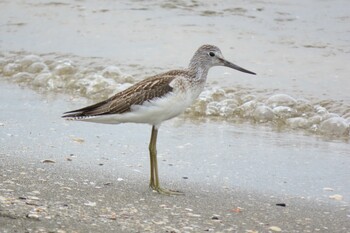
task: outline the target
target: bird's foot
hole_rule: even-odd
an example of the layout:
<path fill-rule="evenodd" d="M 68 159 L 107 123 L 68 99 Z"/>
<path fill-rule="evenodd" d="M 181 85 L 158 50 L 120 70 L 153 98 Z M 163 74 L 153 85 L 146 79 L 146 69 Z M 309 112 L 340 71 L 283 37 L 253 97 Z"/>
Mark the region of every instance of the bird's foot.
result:
<path fill-rule="evenodd" d="M 174 195 L 184 195 L 184 193 L 180 191 L 168 189 L 162 188 L 159 186 L 157 186 L 150 184 L 150 188 L 154 191 L 160 193 L 158 194 L 169 195 L 167 196 Z"/>

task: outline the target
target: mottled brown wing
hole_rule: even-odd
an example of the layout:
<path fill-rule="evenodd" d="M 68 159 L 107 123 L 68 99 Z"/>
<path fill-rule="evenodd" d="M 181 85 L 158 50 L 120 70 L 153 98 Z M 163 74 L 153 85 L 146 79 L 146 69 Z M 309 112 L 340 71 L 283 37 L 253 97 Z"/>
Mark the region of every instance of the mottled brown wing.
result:
<path fill-rule="evenodd" d="M 82 117 L 103 115 L 112 114 L 119 114 L 124 113 L 130 111 L 131 105 L 141 105 L 143 102 L 152 100 L 152 99 L 161 97 L 168 93 L 172 91 L 173 88 L 169 85 L 172 80 L 178 76 L 184 75 L 182 71 L 171 71 L 166 73 L 165 73 L 148 78 L 134 85 L 123 91 L 118 93 L 106 100 L 95 104 L 90 106 L 75 110 L 64 113 L 64 118 L 77 118 Z"/>

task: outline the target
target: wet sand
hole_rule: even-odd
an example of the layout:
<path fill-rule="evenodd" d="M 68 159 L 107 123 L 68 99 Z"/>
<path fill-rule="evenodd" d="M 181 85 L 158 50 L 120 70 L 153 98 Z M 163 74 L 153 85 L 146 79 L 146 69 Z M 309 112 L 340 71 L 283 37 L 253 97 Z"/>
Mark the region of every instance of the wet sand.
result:
<path fill-rule="evenodd" d="M 113 126 L 74 122 L 66 122 L 58 117 L 63 111 L 85 104 L 82 100 L 70 99 L 64 96 L 43 96 L 11 84 L 1 83 L 1 99 L 6 101 L 1 101 L 1 135 L 0 220 L 1 232 L 192 232 L 279 232 L 346 232 L 350 230 L 349 217 L 349 173 L 346 165 L 349 164 L 347 144 L 314 139 L 300 144 L 304 136 L 271 132 L 247 125 L 232 125 L 212 122 L 192 124 L 180 119 L 168 122 L 161 128 L 159 138 L 159 152 L 161 181 L 164 187 L 170 187 L 185 192 L 185 196 L 163 196 L 148 190 L 148 155 L 147 148 L 150 126 L 129 124 Z M 248 141 L 246 137 L 257 139 Z M 294 142 L 292 137 L 299 137 Z"/>

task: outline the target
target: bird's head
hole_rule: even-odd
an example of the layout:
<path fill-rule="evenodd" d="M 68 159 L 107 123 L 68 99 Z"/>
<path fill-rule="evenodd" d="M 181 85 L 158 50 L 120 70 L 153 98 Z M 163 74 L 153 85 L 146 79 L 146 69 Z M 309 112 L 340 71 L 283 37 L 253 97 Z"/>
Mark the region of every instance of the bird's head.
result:
<path fill-rule="evenodd" d="M 208 69 L 215 66 L 225 66 L 242 72 L 251 74 L 255 75 L 255 73 L 245 69 L 230 62 L 225 59 L 222 54 L 220 49 L 217 47 L 213 45 L 203 45 L 196 51 L 192 59 L 191 60 L 189 67 L 193 69 L 197 69 L 199 68 L 203 69 Z"/>

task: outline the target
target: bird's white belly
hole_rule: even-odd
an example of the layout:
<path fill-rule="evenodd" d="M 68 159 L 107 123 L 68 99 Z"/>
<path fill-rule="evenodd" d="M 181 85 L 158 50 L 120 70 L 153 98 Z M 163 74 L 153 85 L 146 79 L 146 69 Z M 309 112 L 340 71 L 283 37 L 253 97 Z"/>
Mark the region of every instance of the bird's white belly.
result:
<path fill-rule="evenodd" d="M 118 114 L 113 114 L 103 115 L 85 118 L 79 120 L 91 122 L 110 124 L 116 124 L 129 122 L 134 123 L 145 123 L 158 126 L 164 121 L 168 120 L 179 115 L 185 111 L 187 107 L 191 105 L 197 96 L 193 96 L 192 93 L 178 92 L 172 92 L 160 98 L 156 98 L 150 101 L 146 101 L 141 105 L 135 105 L 131 107 L 131 111 L 126 113 Z"/>

